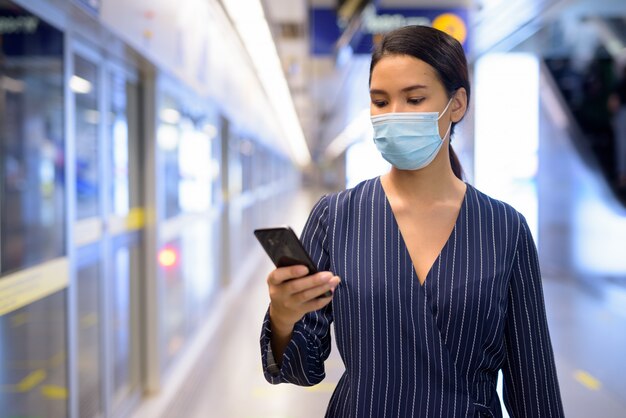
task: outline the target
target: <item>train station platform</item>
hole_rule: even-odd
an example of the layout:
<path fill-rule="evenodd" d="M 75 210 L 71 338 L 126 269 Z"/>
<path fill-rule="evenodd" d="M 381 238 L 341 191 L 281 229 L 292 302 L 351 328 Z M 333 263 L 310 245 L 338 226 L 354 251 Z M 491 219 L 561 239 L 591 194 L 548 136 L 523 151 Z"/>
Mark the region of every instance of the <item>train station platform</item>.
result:
<path fill-rule="evenodd" d="M 312 387 L 268 384 L 262 374 L 259 335 L 269 300 L 266 278 L 273 266 L 254 237 L 254 228 L 288 224 L 299 233 L 314 203 L 324 193 L 342 190 L 391 169 L 374 144 L 371 115 L 386 103 L 374 100 L 368 88 L 372 47 L 390 30 L 412 24 L 441 30 L 467 61 L 471 99 L 451 138 L 467 182 L 491 197 L 508 203 L 525 216 L 538 249 L 548 319 L 566 417 L 626 418 L 626 192 L 618 158 L 620 116 L 626 112 L 626 41 L 625 0 L 452 0 L 448 1 L 382 0 L 0 0 L 0 418 L 321 418 L 345 367 L 335 348 L 326 364 L 327 379 Z M 399 101 L 424 106 L 423 96 Z M 395 89 L 405 93 L 420 83 Z M 432 114 L 432 108 L 408 108 Z"/>

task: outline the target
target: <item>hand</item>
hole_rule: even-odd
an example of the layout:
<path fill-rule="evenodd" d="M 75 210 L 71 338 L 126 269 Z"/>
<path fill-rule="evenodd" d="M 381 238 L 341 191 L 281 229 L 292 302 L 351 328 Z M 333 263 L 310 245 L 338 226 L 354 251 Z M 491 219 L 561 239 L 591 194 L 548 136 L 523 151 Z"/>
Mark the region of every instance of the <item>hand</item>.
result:
<path fill-rule="evenodd" d="M 270 307 L 270 317 L 272 326 L 275 331 L 281 330 L 285 333 L 291 333 L 294 325 L 299 320 L 307 313 L 318 310 L 330 303 L 333 297 L 319 297 L 329 290 L 333 291 L 341 280 L 330 272 L 320 272 L 313 275 L 308 275 L 308 269 L 304 266 L 291 266 L 276 269 L 269 274 L 267 280 L 271 302 Z"/>

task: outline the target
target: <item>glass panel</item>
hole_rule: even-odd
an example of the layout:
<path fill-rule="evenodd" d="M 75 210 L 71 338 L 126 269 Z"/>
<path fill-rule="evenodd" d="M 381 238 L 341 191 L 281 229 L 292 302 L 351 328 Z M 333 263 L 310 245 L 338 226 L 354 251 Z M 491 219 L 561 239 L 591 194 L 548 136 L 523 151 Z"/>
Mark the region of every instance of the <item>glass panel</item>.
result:
<path fill-rule="evenodd" d="M 210 219 L 202 219 L 185 228 L 182 234 L 182 250 L 184 254 L 182 269 L 186 286 L 187 298 L 186 302 L 188 330 L 194 330 L 205 318 L 204 314 L 216 285 L 216 259 L 212 246 L 212 235 Z"/>
<path fill-rule="evenodd" d="M 231 198 L 234 198 L 242 192 L 242 187 L 243 183 L 242 174 L 243 170 L 242 165 L 242 160 L 240 156 L 240 144 L 241 140 L 237 134 L 231 132 L 228 141 L 228 168 L 229 172 L 228 177 L 229 182 L 228 187 L 228 193 Z"/>
<path fill-rule="evenodd" d="M 99 186 L 98 182 L 99 176 L 98 151 L 98 126 L 100 119 L 98 108 L 98 67 L 94 64 L 77 55 L 74 57 L 75 70 L 70 82 L 70 86 L 75 96 L 76 170 L 76 208 L 77 212 L 76 216 L 78 220 L 98 216 L 99 212 Z"/>
<path fill-rule="evenodd" d="M 254 143 L 248 139 L 243 139 L 239 144 L 239 157 L 241 162 L 242 178 L 242 192 L 248 192 L 254 190 L 255 180 L 255 174 L 258 175 L 258 173 L 255 173 L 253 167 L 253 158 L 256 148 Z"/>
<path fill-rule="evenodd" d="M 164 284 L 163 289 L 163 308 L 161 318 L 163 341 L 162 346 L 166 348 L 163 350 L 162 363 L 164 370 L 170 364 L 172 359 L 176 356 L 184 344 L 186 335 L 185 318 L 185 286 L 182 267 L 184 254 L 181 254 L 181 241 L 178 239 L 168 243 L 160 249 L 158 258 Z"/>
<path fill-rule="evenodd" d="M 0 317 L 0 417 L 37 417 L 64 418 L 68 416 L 67 393 L 68 380 L 66 370 L 67 351 L 66 314 L 66 291 L 61 291 L 25 307 Z"/>
<path fill-rule="evenodd" d="M 63 116 L 63 37 L 62 33 L 33 15 L 6 1 L 0 1 L 0 18 L 23 23 L 7 33 L 0 33 L 0 274 L 5 274 L 64 255 L 65 230 L 64 141 Z"/>
<path fill-rule="evenodd" d="M 179 186 L 180 206 L 182 211 L 187 212 L 205 212 L 210 208 L 211 200 L 211 175 L 210 171 L 211 161 L 211 147 L 209 136 L 205 133 L 196 129 L 190 119 L 185 118 L 181 125 L 182 131 L 179 149 L 179 169 L 181 177 Z"/>
<path fill-rule="evenodd" d="M 108 128 L 110 143 L 110 147 L 111 187 L 109 195 L 111 204 L 110 213 L 122 216 L 128 214 L 130 207 L 129 155 L 129 129 L 127 113 L 127 85 L 126 78 L 122 75 L 118 73 L 111 73 L 109 77 L 111 99 L 110 102 Z"/>
<path fill-rule="evenodd" d="M 164 189 L 162 199 L 164 210 L 164 217 L 168 219 L 183 213 L 203 213 L 208 211 L 213 204 L 219 201 L 220 182 L 220 145 L 219 130 L 214 116 L 209 118 L 210 111 L 206 108 L 193 96 L 182 99 L 183 93 L 179 95 L 171 95 L 166 92 L 161 94 L 159 110 L 159 125 L 157 135 L 159 148 Z"/>
<path fill-rule="evenodd" d="M 161 154 L 163 175 L 164 194 L 161 198 L 165 198 L 165 218 L 170 218 L 178 215 L 181 211 L 179 201 L 179 185 L 181 176 L 179 166 L 179 146 L 180 140 L 179 125 L 181 121 L 181 115 L 175 100 L 168 96 L 163 96 L 161 106 L 159 112 L 159 126 L 157 136 L 158 143 Z"/>
<path fill-rule="evenodd" d="M 77 270 L 77 298 L 78 304 L 77 308 L 78 364 L 79 412 L 79 416 L 87 418 L 96 416 L 102 410 L 101 391 L 100 348 L 102 344 L 100 336 L 100 282 L 101 272 L 100 245 L 96 244 L 78 249 L 77 256 L 78 263 Z"/>
<path fill-rule="evenodd" d="M 205 312 L 216 289 L 219 265 L 214 257 L 213 242 L 211 223 L 207 218 L 196 222 L 184 228 L 181 232 L 181 237 L 166 244 L 159 253 L 159 259 L 164 285 L 164 303 L 161 320 L 163 330 L 165 351 L 163 358 L 163 364 L 166 368 L 178 354 L 186 342 L 187 337 L 191 335 L 205 317 Z"/>
<path fill-rule="evenodd" d="M 137 356 L 138 343 L 137 324 L 138 317 L 137 290 L 138 281 L 141 276 L 141 260 L 142 238 L 141 232 L 132 232 L 112 238 L 111 251 L 107 265 L 111 266 L 111 276 L 106 281 L 111 297 L 111 323 L 106 336 L 111 342 L 111 366 L 112 402 L 114 412 L 139 386 L 139 360 Z M 110 94 L 108 107 L 109 112 L 106 138 L 109 142 L 108 167 L 111 176 L 108 213 L 117 216 L 127 216 L 132 208 L 141 205 L 139 153 L 137 125 L 139 119 L 138 110 L 138 85 L 130 81 L 123 71 L 114 71 L 107 74 L 108 90 Z"/>
<path fill-rule="evenodd" d="M 222 169 L 221 158 L 221 136 L 222 134 L 219 128 L 219 124 L 217 122 L 213 124 L 208 123 L 204 126 L 211 139 L 211 167 L 210 172 L 212 183 L 212 202 L 213 206 L 221 205 L 222 199 L 221 170 Z"/>
<path fill-rule="evenodd" d="M 137 359 L 133 358 L 138 343 L 136 333 L 132 332 L 137 319 L 136 305 L 131 302 L 137 296 L 134 287 L 138 284 L 131 279 L 140 277 L 141 249 L 141 237 L 139 232 L 116 238 L 113 243 L 112 259 L 109 263 L 112 267 L 112 312 L 111 330 L 110 334 L 112 341 L 113 398 L 116 405 L 120 403 L 137 386 L 139 376 Z"/>

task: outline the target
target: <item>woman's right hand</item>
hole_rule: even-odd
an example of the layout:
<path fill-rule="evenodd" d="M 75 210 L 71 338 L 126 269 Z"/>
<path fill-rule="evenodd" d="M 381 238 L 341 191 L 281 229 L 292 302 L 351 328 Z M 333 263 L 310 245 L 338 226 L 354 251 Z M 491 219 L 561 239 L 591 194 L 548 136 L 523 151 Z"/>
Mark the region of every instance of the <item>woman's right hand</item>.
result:
<path fill-rule="evenodd" d="M 294 325 L 298 321 L 307 313 L 318 310 L 330 303 L 332 296 L 326 297 L 319 297 L 331 289 L 332 293 L 340 282 L 340 278 L 327 271 L 309 275 L 307 267 L 300 265 L 287 267 L 277 268 L 270 273 L 267 280 L 271 302 L 270 307 L 270 318 L 273 329 L 277 328 L 290 333 Z"/>

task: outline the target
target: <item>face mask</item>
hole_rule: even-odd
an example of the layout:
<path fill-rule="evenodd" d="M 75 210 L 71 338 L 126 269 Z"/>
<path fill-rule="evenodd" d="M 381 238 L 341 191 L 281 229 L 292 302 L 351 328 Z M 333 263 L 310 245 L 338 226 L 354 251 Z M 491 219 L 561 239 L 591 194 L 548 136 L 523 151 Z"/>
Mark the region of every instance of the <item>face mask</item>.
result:
<path fill-rule="evenodd" d="M 416 170 L 425 167 L 433 161 L 440 149 L 451 128 L 451 122 L 442 140 L 439 134 L 438 121 L 448 109 L 452 99 L 451 98 L 440 116 L 438 112 L 411 112 L 389 113 L 371 117 L 372 124 L 374 129 L 374 141 L 383 158 L 395 167 L 402 170 Z"/>

